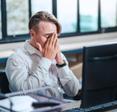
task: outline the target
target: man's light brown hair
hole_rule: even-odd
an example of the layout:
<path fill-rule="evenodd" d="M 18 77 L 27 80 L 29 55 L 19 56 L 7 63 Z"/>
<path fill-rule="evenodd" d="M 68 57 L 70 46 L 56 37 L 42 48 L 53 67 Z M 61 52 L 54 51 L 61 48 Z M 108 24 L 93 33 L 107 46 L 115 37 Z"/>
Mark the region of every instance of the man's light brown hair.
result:
<path fill-rule="evenodd" d="M 43 11 L 40 11 L 38 12 L 31 17 L 29 23 L 29 30 L 33 29 L 32 28 L 36 30 L 38 29 L 38 24 L 42 21 L 51 22 L 55 24 L 57 28 L 57 33 L 60 34 L 61 30 L 61 26 L 59 22 L 58 21 L 55 16 L 47 12 Z"/>

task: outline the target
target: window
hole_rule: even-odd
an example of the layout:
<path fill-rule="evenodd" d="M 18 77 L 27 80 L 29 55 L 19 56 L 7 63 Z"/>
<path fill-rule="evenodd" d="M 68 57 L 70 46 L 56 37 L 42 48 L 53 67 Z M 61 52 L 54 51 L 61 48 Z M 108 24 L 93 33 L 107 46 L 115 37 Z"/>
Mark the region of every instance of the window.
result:
<path fill-rule="evenodd" d="M 7 34 L 9 35 L 13 35 L 13 36 L 21 34 L 27 34 L 28 32 L 28 28 L 29 14 L 28 7 L 29 9 L 28 4 L 28 0 L 22 0 L 24 1 L 20 0 L 16 0 L 18 1 L 12 0 L 6 0 L 7 12 Z"/>
<path fill-rule="evenodd" d="M 117 0 L 101 0 L 101 27 L 103 28 L 105 28 L 108 27 L 106 28 L 111 27 L 116 27 L 117 25 Z"/>
<path fill-rule="evenodd" d="M 97 33 L 110 32 L 117 31 L 117 0 L 16 0 L 0 0 L 0 43 L 9 42 L 23 41 L 29 38 L 28 27 L 29 18 L 35 13 L 42 10 L 47 11 L 54 14 L 55 15 L 62 26 L 62 32 L 61 37 L 72 36 L 80 35 Z"/>
<path fill-rule="evenodd" d="M 98 0 L 79 0 L 80 5 L 79 9 L 80 17 L 80 32 L 88 32 L 97 31 L 98 29 Z"/>
<path fill-rule="evenodd" d="M 51 13 L 52 13 L 52 0 L 32 0 L 31 3 L 32 10 L 32 14 L 36 13 L 37 12 L 42 10 L 47 11 Z"/>
<path fill-rule="evenodd" d="M 77 0 L 57 0 L 57 17 L 62 26 L 62 33 L 70 33 L 78 31 L 77 30 Z"/>

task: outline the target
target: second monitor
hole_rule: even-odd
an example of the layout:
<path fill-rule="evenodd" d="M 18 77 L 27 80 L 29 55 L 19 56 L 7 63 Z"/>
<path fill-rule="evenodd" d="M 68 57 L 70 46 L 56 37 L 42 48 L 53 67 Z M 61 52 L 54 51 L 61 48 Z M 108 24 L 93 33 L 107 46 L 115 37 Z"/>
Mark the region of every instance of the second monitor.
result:
<path fill-rule="evenodd" d="M 83 74 L 82 91 L 83 91 L 82 102 L 81 107 L 86 108 L 97 105 L 107 103 L 113 101 L 117 99 L 117 44 L 111 44 L 107 45 L 98 46 L 88 47 L 84 47 L 83 52 Z"/>

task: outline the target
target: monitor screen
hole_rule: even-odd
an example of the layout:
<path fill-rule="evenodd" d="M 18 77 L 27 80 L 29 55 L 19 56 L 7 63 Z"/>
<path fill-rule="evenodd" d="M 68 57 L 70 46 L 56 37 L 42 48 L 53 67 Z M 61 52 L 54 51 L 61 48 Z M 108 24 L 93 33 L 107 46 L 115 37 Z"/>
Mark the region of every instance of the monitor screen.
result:
<path fill-rule="evenodd" d="M 94 106 L 106 103 L 113 101 L 117 99 L 117 44 L 108 44 L 110 45 L 105 45 L 89 47 L 84 47 L 83 50 L 83 74 L 82 79 L 83 77 L 82 86 L 82 98 L 81 107 L 86 108 L 93 106 Z"/>

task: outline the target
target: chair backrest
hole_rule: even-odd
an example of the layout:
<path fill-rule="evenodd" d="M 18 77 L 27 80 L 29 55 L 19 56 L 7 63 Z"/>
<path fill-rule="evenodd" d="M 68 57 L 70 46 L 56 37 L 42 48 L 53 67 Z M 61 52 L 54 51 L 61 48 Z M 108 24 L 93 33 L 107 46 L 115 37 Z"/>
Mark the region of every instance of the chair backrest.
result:
<path fill-rule="evenodd" d="M 9 93 L 10 92 L 9 87 L 9 83 L 6 75 L 4 70 L 0 70 L 0 91 L 3 93 Z"/>

